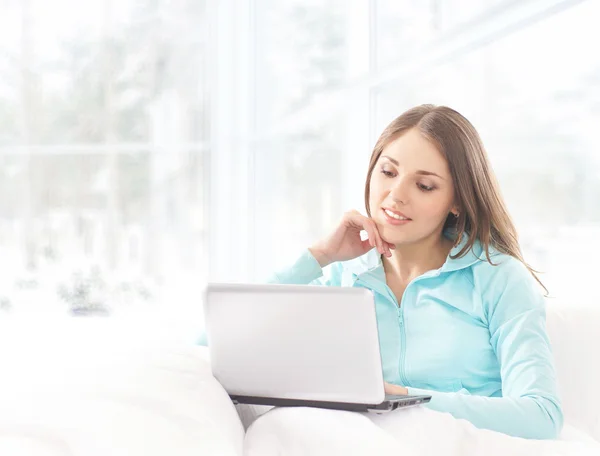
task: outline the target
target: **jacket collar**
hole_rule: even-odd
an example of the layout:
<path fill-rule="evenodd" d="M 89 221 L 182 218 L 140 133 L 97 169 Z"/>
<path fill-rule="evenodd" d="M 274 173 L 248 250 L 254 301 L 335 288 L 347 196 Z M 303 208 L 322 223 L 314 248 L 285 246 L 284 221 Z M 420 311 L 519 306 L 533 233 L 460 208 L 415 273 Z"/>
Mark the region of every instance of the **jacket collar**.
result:
<path fill-rule="evenodd" d="M 448 256 L 445 262 L 439 270 L 439 272 L 449 272 L 467 268 L 481 261 L 487 261 L 479 240 L 476 240 L 471 249 L 463 256 L 459 258 L 450 258 L 459 252 L 463 248 L 467 241 L 468 236 L 466 234 L 457 246 L 453 247 Z M 344 270 L 348 271 L 358 277 L 367 273 L 382 279 L 385 283 L 385 276 L 381 256 L 376 249 L 372 249 L 364 255 L 342 263 Z M 490 257 L 498 253 L 494 249 L 490 248 Z M 451 232 L 445 232 L 444 234 L 451 239 L 454 237 Z"/>

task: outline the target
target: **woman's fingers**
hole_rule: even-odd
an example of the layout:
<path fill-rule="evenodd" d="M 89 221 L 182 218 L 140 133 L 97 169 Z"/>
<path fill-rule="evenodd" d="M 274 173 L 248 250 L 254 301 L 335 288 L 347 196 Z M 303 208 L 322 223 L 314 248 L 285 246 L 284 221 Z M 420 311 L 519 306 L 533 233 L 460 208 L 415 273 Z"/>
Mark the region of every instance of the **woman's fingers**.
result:
<path fill-rule="evenodd" d="M 361 243 L 363 248 L 363 252 L 367 252 L 373 248 L 372 241 L 369 239 L 364 239 L 366 240 L 362 240 Z"/>
<path fill-rule="evenodd" d="M 367 239 L 370 245 L 380 251 L 379 241 L 377 237 L 374 232 L 374 226 L 369 223 L 369 219 L 361 214 L 357 211 L 351 211 L 346 213 L 347 221 L 354 229 L 361 231 L 363 230 L 367 232 L 368 239 Z"/>
<path fill-rule="evenodd" d="M 395 386 L 387 382 L 384 382 L 384 390 L 387 395 L 395 395 Z"/>
<path fill-rule="evenodd" d="M 377 227 L 376 223 L 371 219 L 367 219 L 370 223 L 371 224 L 376 235 L 378 240 L 378 244 L 380 245 L 380 253 L 385 255 L 389 258 L 391 256 L 391 252 L 389 248 L 389 244 L 382 239 Z"/>
<path fill-rule="evenodd" d="M 371 246 L 372 247 L 377 249 L 379 253 L 391 257 L 391 249 L 396 248 L 393 244 L 383 241 L 378 231 L 376 223 L 372 219 L 362 215 L 357 211 L 350 211 L 346 213 L 347 221 L 348 222 L 360 230 L 366 230 L 368 237 L 368 241 Z"/>
<path fill-rule="evenodd" d="M 379 237 L 376 229 L 374 225 L 369 219 L 365 218 L 363 222 L 363 228 L 367 231 L 369 239 L 372 239 L 374 244 L 380 254 L 383 254 L 383 247 L 381 241 Z"/>
<path fill-rule="evenodd" d="M 386 382 L 384 382 L 384 389 L 386 394 L 389 395 L 408 395 L 408 391 L 405 387 L 398 385 L 390 384 Z"/>
<path fill-rule="evenodd" d="M 373 236 L 375 240 L 379 253 L 383 254 L 389 257 L 391 254 L 387 242 L 384 242 L 379 233 L 375 222 L 371 219 L 364 217 L 364 227 L 367 231 L 370 237 Z"/>

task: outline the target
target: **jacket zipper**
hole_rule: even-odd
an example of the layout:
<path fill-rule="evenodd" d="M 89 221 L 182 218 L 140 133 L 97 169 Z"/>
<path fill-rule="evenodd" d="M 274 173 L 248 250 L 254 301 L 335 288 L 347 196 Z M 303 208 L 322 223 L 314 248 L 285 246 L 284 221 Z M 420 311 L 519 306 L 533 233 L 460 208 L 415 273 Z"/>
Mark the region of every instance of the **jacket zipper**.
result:
<path fill-rule="evenodd" d="M 399 321 L 401 337 L 401 346 L 400 367 L 399 371 L 401 383 L 404 386 L 409 386 L 408 381 L 406 375 L 406 340 L 406 336 L 404 324 L 403 308 L 401 307 L 399 310 Z"/>
<path fill-rule="evenodd" d="M 406 336 L 404 324 L 404 308 L 403 304 L 404 296 L 408 287 L 407 285 L 404 293 L 402 297 L 401 305 L 398 305 L 397 299 L 390 290 L 391 295 L 394 297 L 394 303 L 396 307 L 397 311 L 398 322 L 400 331 L 401 346 L 401 350 L 399 362 L 399 375 L 402 386 L 408 386 L 408 382 L 406 376 L 405 368 L 406 350 Z"/>
<path fill-rule="evenodd" d="M 408 290 L 412 285 L 420 280 L 431 277 L 435 277 L 439 276 L 439 271 L 437 271 L 432 274 L 425 273 L 409 282 L 404 291 L 401 300 L 400 304 L 398 307 L 396 298 L 390 288 L 391 297 L 393 296 L 398 309 L 398 319 L 400 328 L 401 340 L 401 353 L 399 365 L 399 375 L 402 385 L 406 387 L 410 386 L 406 376 L 406 335 L 404 321 L 404 299 Z"/>
<path fill-rule="evenodd" d="M 415 283 L 420 280 L 427 278 L 439 276 L 441 271 L 439 270 L 432 273 L 426 273 L 410 281 L 405 289 L 401 299 L 400 306 L 396 297 L 389 286 L 385 284 L 388 294 L 396 308 L 398 321 L 400 332 L 401 349 L 399 363 L 399 376 L 402 386 L 408 387 L 409 386 L 406 374 L 406 368 L 405 364 L 406 358 L 406 337 L 404 319 L 404 298 L 408 289 Z M 373 290 L 375 289 L 369 285 L 368 281 L 357 279 L 370 289 Z"/>
<path fill-rule="evenodd" d="M 391 301 L 396 308 L 398 321 L 400 332 L 400 345 L 401 351 L 400 351 L 398 372 L 402 386 L 408 386 L 405 369 L 406 343 L 406 337 L 404 325 L 404 319 L 403 306 L 398 304 L 397 299 L 391 289 L 387 284 L 384 284 L 388 297 L 381 293 L 379 294 Z M 368 281 L 359 279 L 358 281 L 372 290 L 375 289 L 369 285 Z M 407 290 L 411 283 L 408 284 L 402 297 L 402 303 Z"/>

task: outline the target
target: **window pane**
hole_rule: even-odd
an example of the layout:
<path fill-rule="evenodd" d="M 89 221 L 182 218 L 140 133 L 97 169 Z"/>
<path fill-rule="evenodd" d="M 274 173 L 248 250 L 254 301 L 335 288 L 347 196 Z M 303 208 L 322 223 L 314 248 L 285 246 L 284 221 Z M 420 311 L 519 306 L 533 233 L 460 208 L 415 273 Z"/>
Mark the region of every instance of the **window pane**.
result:
<path fill-rule="evenodd" d="M 385 66 L 400 60 L 405 56 L 410 55 L 425 44 L 433 39 L 438 31 L 438 16 L 430 2 L 416 2 L 409 0 L 390 1 L 386 0 L 375 0 L 375 29 L 377 45 L 376 54 L 377 66 Z"/>
<path fill-rule="evenodd" d="M 187 0 L 170 1 L 127 1 L 97 0 L 86 2 L 67 0 L 44 2 L 40 0 L 21 0 L 3 3 L 0 19 L 0 115 L 14 121 L 0 124 L 0 144 L 20 143 L 25 140 L 32 144 L 101 143 L 109 141 L 145 142 L 153 140 L 156 132 L 152 130 L 152 111 L 157 101 L 165 94 L 176 93 L 185 98 L 186 109 L 189 113 L 181 127 L 190 136 L 184 140 L 206 138 L 206 125 L 201 121 L 204 108 L 202 86 L 197 79 L 203 66 L 204 14 L 203 2 Z"/>
<path fill-rule="evenodd" d="M 423 50 L 429 43 L 442 41 L 450 34 L 461 34 L 471 25 L 486 15 L 495 15 L 504 10 L 515 6 L 504 0 L 435 0 L 425 1 L 403 0 L 394 1 L 386 0 L 373 0 L 375 4 L 375 30 L 377 41 L 377 66 L 382 67 L 401 61 L 405 58 L 410 59 Z"/>
<path fill-rule="evenodd" d="M 316 99 L 325 91 L 338 87 L 345 81 L 347 64 L 346 29 L 347 2 L 340 0 L 314 1 L 296 0 L 282 2 L 273 0 L 256 0 L 256 108 L 257 112 L 256 127 L 259 131 L 268 130 L 273 124 L 284 116 L 300 109 Z"/>
<path fill-rule="evenodd" d="M 477 20 L 479 16 L 488 13 L 492 14 L 499 9 L 510 8 L 515 5 L 510 5 L 510 1 L 502 0 L 432 0 L 432 6 L 439 17 L 439 26 L 441 30 L 456 28 L 472 20 Z"/>
<path fill-rule="evenodd" d="M 0 310 L 103 315 L 152 310 L 162 302 L 178 308 L 197 298 L 205 272 L 205 244 L 204 198 L 208 133 L 207 110 L 205 2 L 186 0 L 74 1 L 13 0 L 1 2 L 0 31 L 0 240 Z"/>
<path fill-rule="evenodd" d="M 259 147 L 255 160 L 255 235 L 254 270 L 258 279 L 265 279 L 280 266 L 287 264 L 304 249 L 309 247 L 328 232 L 342 215 L 342 152 L 339 140 L 341 131 L 340 122 L 325 124 L 320 128 L 305 130 Z"/>

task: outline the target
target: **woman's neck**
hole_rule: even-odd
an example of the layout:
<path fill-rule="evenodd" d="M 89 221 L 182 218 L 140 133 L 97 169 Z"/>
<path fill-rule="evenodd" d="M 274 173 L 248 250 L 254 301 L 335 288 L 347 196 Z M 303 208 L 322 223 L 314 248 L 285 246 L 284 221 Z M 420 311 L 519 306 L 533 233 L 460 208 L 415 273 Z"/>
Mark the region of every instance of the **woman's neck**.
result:
<path fill-rule="evenodd" d="M 396 245 L 395 249 L 391 251 L 393 255 L 389 258 L 382 256 L 383 265 L 386 275 L 391 275 L 398 279 L 403 283 L 406 283 L 428 271 L 439 268 L 444 264 L 453 245 L 452 241 L 441 235 L 436 235 L 413 244 L 404 244 Z"/>

